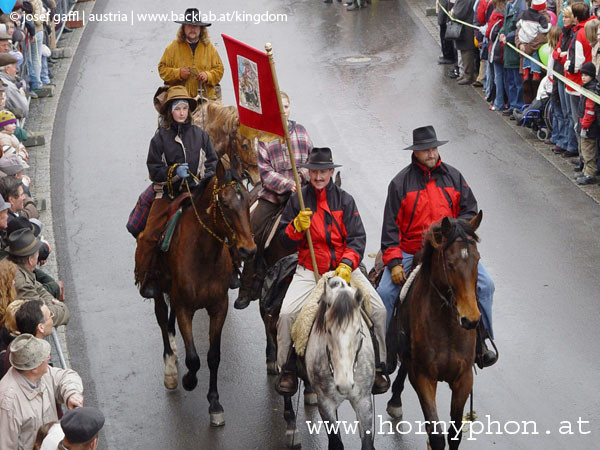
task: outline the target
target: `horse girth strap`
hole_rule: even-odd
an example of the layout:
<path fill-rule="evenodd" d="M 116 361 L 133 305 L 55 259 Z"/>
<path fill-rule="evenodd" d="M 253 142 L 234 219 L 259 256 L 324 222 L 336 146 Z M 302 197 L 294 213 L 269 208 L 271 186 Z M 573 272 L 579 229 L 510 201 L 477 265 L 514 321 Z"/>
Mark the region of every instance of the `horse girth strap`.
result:
<path fill-rule="evenodd" d="M 220 243 L 228 248 L 237 241 L 237 235 L 225 217 L 221 204 L 218 198 L 218 195 L 223 189 L 239 183 L 236 181 L 232 181 L 218 187 L 216 183 L 213 186 L 213 191 L 211 195 L 211 202 L 208 209 L 213 210 L 213 223 L 215 227 L 217 223 L 216 209 L 219 209 L 223 222 L 231 236 L 231 243 L 226 235 L 223 239 L 220 237 L 203 222 L 199 214 L 194 201 L 191 202 L 196 218 L 201 227 Z M 188 193 L 192 196 L 188 181 L 184 180 Z M 191 174 L 193 179 L 197 182 L 201 181 Z"/>

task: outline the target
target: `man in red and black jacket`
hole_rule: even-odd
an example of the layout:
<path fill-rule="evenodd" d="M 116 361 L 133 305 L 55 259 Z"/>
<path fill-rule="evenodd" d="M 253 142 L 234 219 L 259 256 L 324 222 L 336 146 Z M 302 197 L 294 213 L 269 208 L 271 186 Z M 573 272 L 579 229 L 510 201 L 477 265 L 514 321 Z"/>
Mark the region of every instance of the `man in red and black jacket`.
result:
<path fill-rule="evenodd" d="M 386 361 L 385 332 L 386 309 L 379 296 L 358 267 L 363 256 L 366 244 L 366 234 L 353 197 L 334 184 L 332 178 L 335 168 L 341 166 L 333 164 L 330 148 L 313 148 L 307 163 L 298 165 L 309 169 L 310 184 L 301 189 L 305 204 L 305 210 L 300 210 L 298 196 L 291 197 L 284 210 L 280 225 L 280 239 L 285 246 L 291 249 L 298 249 L 298 266 L 282 304 L 278 324 L 278 365 L 284 369 L 279 385 L 279 392 L 295 393 L 296 384 L 293 361 L 287 361 L 291 343 L 290 333 L 293 322 L 316 285 L 311 258 L 306 238 L 306 230 L 310 229 L 317 267 L 317 271 L 321 275 L 332 270 L 349 284 L 351 275 L 364 279 L 361 285 L 369 288 L 371 296 L 371 317 L 379 350 L 380 361 Z M 384 393 L 389 387 L 389 383 L 383 376 L 379 367 L 372 393 Z"/>
<path fill-rule="evenodd" d="M 389 184 L 382 229 L 381 248 L 384 263 L 386 267 L 377 290 L 387 309 L 387 325 L 392 316 L 394 306 L 407 272 L 411 271 L 414 254 L 421 249 L 424 234 L 432 224 L 448 216 L 453 218 L 470 219 L 478 213 L 477 203 L 472 191 L 460 172 L 455 168 L 441 161 L 437 148 L 449 141 L 438 141 L 433 126 L 426 126 L 413 130 L 413 145 L 404 149 L 413 151 L 411 164 L 398 173 Z M 492 307 L 494 283 L 480 261 L 478 267 L 477 296 L 484 327 L 492 339 Z M 484 366 L 489 366 L 496 361 L 497 355 L 487 348 L 484 341 L 481 349 Z"/>

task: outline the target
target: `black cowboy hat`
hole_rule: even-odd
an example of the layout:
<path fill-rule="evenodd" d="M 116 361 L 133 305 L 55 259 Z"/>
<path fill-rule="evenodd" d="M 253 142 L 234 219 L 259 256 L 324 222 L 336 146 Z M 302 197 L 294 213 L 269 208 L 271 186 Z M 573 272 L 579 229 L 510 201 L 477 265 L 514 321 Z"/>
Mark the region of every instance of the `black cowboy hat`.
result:
<path fill-rule="evenodd" d="M 307 162 L 297 165 L 302 168 L 307 168 L 311 170 L 322 170 L 336 168 L 341 166 L 333 163 L 332 154 L 331 149 L 326 147 L 322 148 L 314 147 L 311 153 Z"/>
<path fill-rule="evenodd" d="M 31 229 L 21 229 L 15 231 L 8 236 L 9 254 L 15 256 L 28 256 L 32 255 L 39 250 L 42 244 L 41 240 L 35 236 Z"/>
<path fill-rule="evenodd" d="M 431 149 L 445 144 L 449 141 L 438 141 L 434 127 L 430 125 L 422 127 L 413 130 L 413 145 L 412 145 L 403 149 L 405 150 L 411 150 L 415 151 Z"/>
<path fill-rule="evenodd" d="M 200 20 L 201 15 L 197 8 L 189 8 L 184 12 L 184 21 L 174 21 L 181 24 L 205 27 L 211 26 L 211 23 L 205 23 Z"/>

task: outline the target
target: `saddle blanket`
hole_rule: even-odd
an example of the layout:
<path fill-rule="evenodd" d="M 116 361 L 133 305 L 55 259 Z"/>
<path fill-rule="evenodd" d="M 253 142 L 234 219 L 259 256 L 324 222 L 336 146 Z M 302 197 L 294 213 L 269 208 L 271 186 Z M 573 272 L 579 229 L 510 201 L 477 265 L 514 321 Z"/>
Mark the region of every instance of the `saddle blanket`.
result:
<path fill-rule="evenodd" d="M 292 327 L 291 332 L 291 336 L 298 356 L 303 356 L 305 352 L 311 329 L 319 307 L 319 302 L 323 292 L 325 282 L 334 276 L 334 271 L 330 271 L 322 275 L 322 276 L 308 298 L 305 302 Z M 350 285 L 354 288 L 362 291 L 365 298 L 370 300 L 364 303 L 366 310 L 370 317 L 371 310 L 370 292 L 367 286 L 362 282 L 363 278 L 352 272 Z"/>

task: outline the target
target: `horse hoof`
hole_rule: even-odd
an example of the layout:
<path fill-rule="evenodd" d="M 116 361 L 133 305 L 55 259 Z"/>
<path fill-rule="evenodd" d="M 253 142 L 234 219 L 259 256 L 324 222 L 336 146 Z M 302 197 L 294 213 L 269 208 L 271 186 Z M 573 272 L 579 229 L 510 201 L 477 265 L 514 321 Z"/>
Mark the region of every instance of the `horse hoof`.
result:
<path fill-rule="evenodd" d="M 164 385 L 167 389 L 172 390 L 176 389 L 178 385 L 178 379 L 177 375 L 165 375 L 164 380 Z"/>
<path fill-rule="evenodd" d="M 395 406 L 388 404 L 386 411 L 392 418 L 397 419 L 402 419 L 403 415 L 403 413 L 402 406 Z"/>
<path fill-rule="evenodd" d="M 183 379 L 182 380 L 182 384 L 185 390 L 190 391 L 191 391 L 197 386 L 198 380 L 195 376 L 188 373 L 188 374 L 184 375 Z"/>
<path fill-rule="evenodd" d="M 225 423 L 224 412 L 221 412 L 217 413 L 210 413 L 210 426 L 213 427 L 220 427 L 225 425 Z"/>
<path fill-rule="evenodd" d="M 286 444 L 288 448 L 294 448 L 296 449 L 301 448 L 301 444 L 299 431 L 296 427 L 296 429 L 291 429 L 286 430 Z"/>
<path fill-rule="evenodd" d="M 305 405 L 313 406 L 317 406 L 318 402 L 317 394 L 313 392 L 314 393 L 305 393 L 304 396 L 304 401 Z"/>
<path fill-rule="evenodd" d="M 276 362 L 268 362 L 266 363 L 267 367 L 267 374 L 270 375 L 278 375 L 279 373 L 279 371 Z"/>

